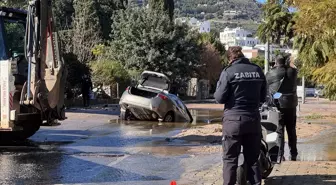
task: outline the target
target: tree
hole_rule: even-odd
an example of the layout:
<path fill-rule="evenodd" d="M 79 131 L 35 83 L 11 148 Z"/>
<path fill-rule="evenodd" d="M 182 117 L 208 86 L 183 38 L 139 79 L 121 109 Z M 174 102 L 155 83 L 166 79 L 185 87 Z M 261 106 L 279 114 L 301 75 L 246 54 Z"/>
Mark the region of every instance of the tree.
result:
<path fill-rule="evenodd" d="M 93 80 L 93 81 L 99 85 L 112 85 L 118 83 L 124 83 L 129 82 L 130 78 L 130 76 L 126 70 L 123 67 L 120 62 L 112 61 L 104 59 L 103 60 L 99 60 L 91 63 L 90 65 L 92 70 Z"/>
<path fill-rule="evenodd" d="M 149 4 L 151 9 L 166 12 L 168 13 L 171 21 L 173 20 L 174 14 L 174 0 L 149 0 Z"/>
<path fill-rule="evenodd" d="M 198 73 L 202 79 L 206 79 L 210 81 L 210 85 L 212 86 L 216 84 L 217 80 L 218 80 L 223 68 L 223 66 L 221 62 L 221 56 L 217 49 L 212 45 L 212 44 L 208 43 L 203 46 L 201 56 L 201 60 L 202 68 L 201 66 L 198 70 Z"/>
<path fill-rule="evenodd" d="M 252 57 L 251 62 L 257 65 L 263 69 L 264 69 L 264 61 L 265 61 L 264 57 L 258 56 L 253 58 Z"/>
<path fill-rule="evenodd" d="M 106 42 L 110 40 L 111 27 L 113 20 L 111 18 L 115 12 L 117 10 L 122 9 L 126 9 L 126 8 L 128 5 L 128 0 L 95 0 L 95 8 L 97 12 L 97 15 L 99 20 L 99 24 L 100 30 L 102 34 L 102 39 Z"/>
<path fill-rule="evenodd" d="M 0 6 L 4 6 L 16 8 L 26 8 L 28 6 L 28 2 L 25 0 L 4 0 L 0 2 Z"/>
<path fill-rule="evenodd" d="M 128 9 L 126 10 L 121 10 L 114 19 L 111 37 L 115 38 L 110 42 L 109 50 L 106 55 L 113 60 L 118 61 L 127 69 L 144 70 L 150 70 L 165 73 L 174 81 L 182 81 L 189 78 L 193 75 L 195 70 L 199 65 L 199 53 L 200 49 L 195 38 L 186 25 L 177 25 L 170 23 L 168 15 L 164 14 L 160 11 L 156 11 L 143 9 Z"/>
<path fill-rule="evenodd" d="M 58 29 L 70 29 L 72 25 L 73 17 L 75 10 L 73 6 L 73 0 L 64 0 L 60 1 L 52 1 L 53 5 L 53 17 L 54 17 L 56 21 L 56 25 Z"/>
<path fill-rule="evenodd" d="M 294 26 L 293 16 L 294 14 L 290 12 L 287 6 L 282 4 L 278 2 L 271 1 L 267 3 L 266 3 L 263 8 L 264 14 L 264 23 L 263 23 L 258 27 L 257 34 L 261 42 L 265 43 L 268 41 L 272 43 L 281 44 L 281 39 L 283 39 L 283 44 L 288 44 L 291 38 L 292 40 L 293 36 L 293 24 Z"/>
<path fill-rule="evenodd" d="M 336 33 L 336 1 L 332 0 L 313 0 L 309 1 L 301 0 L 294 0 L 291 2 L 294 7 L 298 9 L 298 14 L 295 18 L 296 23 L 294 28 L 296 36 L 295 41 L 295 46 L 298 50 L 298 59 L 305 75 L 313 80 L 317 83 L 324 85 L 326 94 L 330 99 L 336 99 L 336 46 L 336 39 L 335 41 Z"/>
<path fill-rule="evenodd" d="M 64 61 L 67 69 L 68 75 L 67 73 L 67 78 L 65 90 L 67 93 L 68 94 L 71 92 L 75 94 L 73 95 L 78 95 L 81 93 L 79 84 L 80 86 L 82 78 L 83 74 L 88 75 L 90 74 L 90 70 L 88 66 L 82 63 L 77 60 L 77 56 L 71 53 L 67 53 L 63 54 Z"/>
<path fill-rule="evenodd" d="M 100 31 L 103 41 L 107 41 L 110 39 L 109 35 L 111 31 L 112 18 L 111 18 L 115 10 L 124 9 L 128 6 L 128 0 L 91 0 L 89 6 L 91 6 L 91 10 L 94 10 L 95 14 L 99 21 L 99 26 L 97 27 Z M 81 1 L 77 2 L 73 0 L 64 0 L 60 1 L 53 1 L 54 11 L 54 17 L 56 18 L 57 26 L 58 28 L 67 30 L 68 29 L 72 29 L 73 23 L 72 25 L 72 21 L 75 11 L 74 5 L 75 6 L 79 5 L 77 4 L 85 3 L 85 1 Z M 87 4 L 89 1 L 86 0 Z"/>
<path fill-rule="evenodd" d="M 210 44 L 214 46 L 219 53 L 221 58 L 221 63 L 225 65 L 229 63 L 228 62 L 226 54 L 225 46 L 220 42 L 219 37 L 219 33 L 215 31 L 211 31 L 210 33 L 203 33 L 199 34 L 198 41 L 199 44 L 203 46 L 204 45 Z"/>
<path fill-rule="evenodd" d="M 93 59 L 92 48 L 96 45 L 101 42 L 101 34 L 99 24 L 99 19 L 97 15 L 96 6 L 95 2 L 92 0 L 84 0 L 80 1 L 75 1 L 74 7 L 75 11 L 73 21 L 73 29 L 68 31 L 68 41 L 66 44 L 68 48 L 68 52 L 74 53 L 77 57 L 77 58 L 81 63 L 85 63 L 89 62 Z"/>

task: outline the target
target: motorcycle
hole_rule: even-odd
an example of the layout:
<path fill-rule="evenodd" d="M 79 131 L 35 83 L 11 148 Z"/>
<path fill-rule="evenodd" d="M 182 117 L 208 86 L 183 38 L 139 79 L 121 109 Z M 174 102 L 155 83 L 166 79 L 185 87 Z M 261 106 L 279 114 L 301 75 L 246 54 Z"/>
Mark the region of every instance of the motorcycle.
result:
<path fill-rule="evenodd" d="M 270 175 L 275 165 L 281 163 L 281 157 L 278 161 L 280 147 L 277 141 L 279 136 L 277 132 L 278 127 L 280 118 L 280 113 L 278 107 L 278 101 L 282 95 L 281 93 L 276 93 L 272 96 L 269 96 L 269 101 L 263 104 L 259 109 L 261 117 L 262 132 L 261 149 L 258 161 L 260 165 L 261 170 L 262 178 L 265 179 Z M 247 166 L 244 160 L 243 149 L 242 146 L 241 151 L 238 159 L 237 178 L 237 185 L 247 185 Z"/>

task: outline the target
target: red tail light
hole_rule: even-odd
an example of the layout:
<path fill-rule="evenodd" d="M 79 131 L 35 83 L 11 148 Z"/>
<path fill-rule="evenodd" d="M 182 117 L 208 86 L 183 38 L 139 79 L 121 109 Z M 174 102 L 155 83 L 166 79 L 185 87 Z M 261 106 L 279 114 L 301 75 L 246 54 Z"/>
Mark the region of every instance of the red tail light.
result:
<path fill-rule="evenodd" d="M 127 92 L 129 89 L 129 85 L 126 89 Z"/>
<path fill-rule="evenodd" d="M 162 94 L 157 95 L 163 100 L 167 100 L 168 98 L 168 97 Z"/>

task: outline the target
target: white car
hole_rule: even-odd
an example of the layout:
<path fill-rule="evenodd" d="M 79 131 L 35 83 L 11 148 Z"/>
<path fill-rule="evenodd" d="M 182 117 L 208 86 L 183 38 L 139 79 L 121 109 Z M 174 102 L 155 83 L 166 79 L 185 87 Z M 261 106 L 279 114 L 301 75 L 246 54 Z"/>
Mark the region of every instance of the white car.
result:
<path fill-rule="evenodd" d="M 169 93 L 170 87 L 170 80 L 165 74 L 149 71 L 144 71 L 141 75 L 141 79 L 136 86 L 129 86 L 123 94 L 120 100 L 119 104 L 121 108 L 120 118 L 123 120 L 133 119 L 142 120 L 157 120 L 167 122 L 174 122 L 180 120 L 191 122 L 194 121 L 188 109 L 185 105 L 176 95 Z"/>

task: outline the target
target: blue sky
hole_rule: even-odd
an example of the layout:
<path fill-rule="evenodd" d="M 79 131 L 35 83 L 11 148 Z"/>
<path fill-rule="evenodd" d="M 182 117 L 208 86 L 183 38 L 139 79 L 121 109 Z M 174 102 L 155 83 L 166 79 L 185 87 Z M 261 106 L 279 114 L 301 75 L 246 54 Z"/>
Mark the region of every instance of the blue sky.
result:
<path fill-rule="evenodd" d="M 297 10 L 294 8 L 289 8 L 289 11 L 293 12 Z M 265 0 L 256 0 L 261 3 L 265 3 L 267 1 Z"/>

